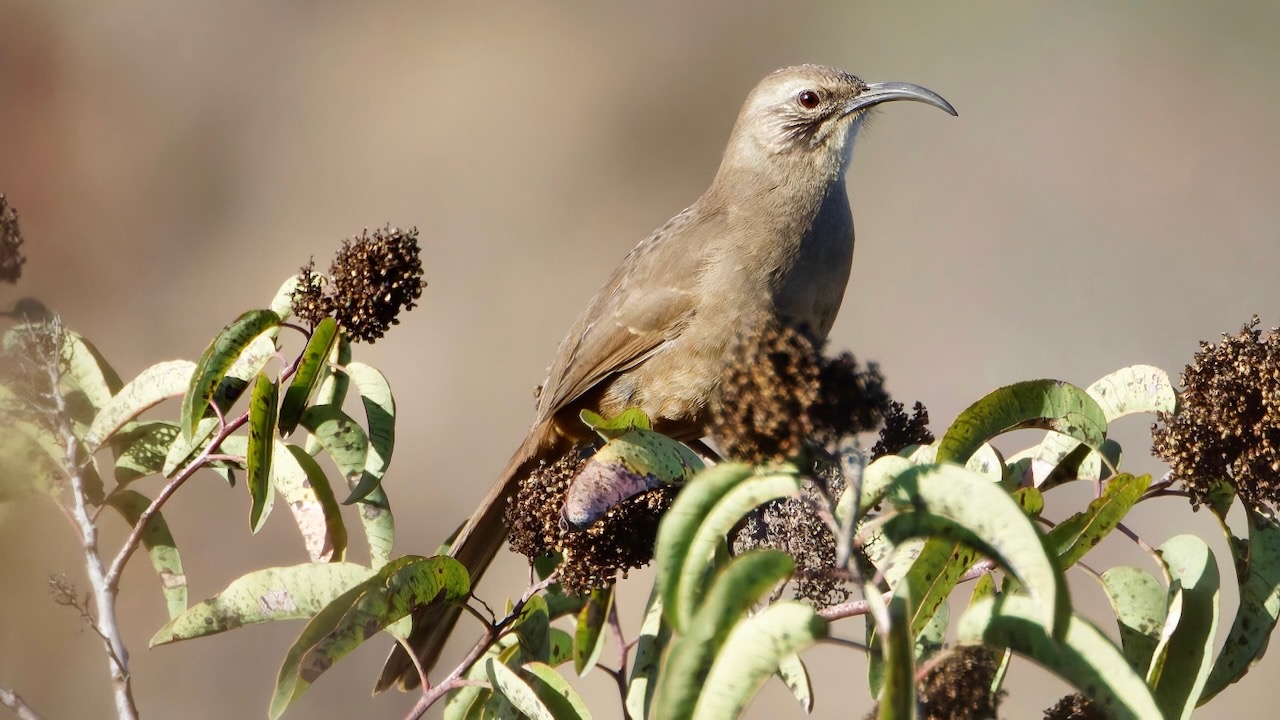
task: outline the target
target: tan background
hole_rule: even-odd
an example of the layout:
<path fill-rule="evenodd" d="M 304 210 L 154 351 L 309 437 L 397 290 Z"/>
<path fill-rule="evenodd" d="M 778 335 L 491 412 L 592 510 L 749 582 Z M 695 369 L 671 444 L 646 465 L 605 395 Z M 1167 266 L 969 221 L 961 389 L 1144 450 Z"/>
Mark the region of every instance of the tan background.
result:
<path fill-rule="evenodd" d="M 531 412 L 531 393 L 562 334 L 610 268 L 649 230 L 692 201 L 710 179 L 739 104 L 755 80 L 776 67 L 797 62 L 833 63 L 870 79 L 916 81 L 945 95 L 961 112 L 955 119 L 921 105 L 887 106 L 861 143 L 849 183 L 860 235 L 854 275 L 831 345 L 881 362 L 896 397 L 927 402 L 940 428 L 968 403 L 1001 383 L 1051 376 L 1084 384 L 1122 365 L 1145 361 L 1178 371 L 1202 339 L 1236 328 L 1256 311 L 1268 326 L 1280 321 L 1280 3 L 1091 3 L 581 3 L 100 2 L 0 0 L 0 188 L 21 211 L 30 260 L 22 285 L 0 289 L 0 305 L 27 294 L 41 297 L 97 343 L 126 378 L 159 359 L 196 356 L 213 333 L 243 309 L 264 305 L 281 281 L 314 253 L 324 264 L 342 236 L 388 222 L 421 229 L 428 287 L 423 302 L 387 340 L 356 355 L 388 373 L 400 404 L 400 442 L 387 486 L 399 515 L 399 551 L 425 553 L 471 508 L 520 438 Z M 0 685 L 16 688 L 50 718 L 95 718 L 110 714 L 105 665 L 95 638 L 46 598 L 44 580 L 55 571 L 82 577 L 70 529 L 51 506 L 39 503 L 0 515 Z M 281 658 L 300 626 L 257 628 L 148 652 L 145 641 L 163 619 L 163 603 L 144 560 L 127 572 L 121 606 L 140 708 L 149 718 L 261 717 Z M 169 507 L 196 600 L 217 591 L 244 569 L 300 561 L 302 548 L 282 511 L 257 538 L 247 535 L 244 494 L 206 476 L 190 484 Z M 309 690 L 292 717 L 399 716 L 412 698 L 366 695 L 387 643 L 359 651 Z M 854 717 L 867 709 L 862 659 L 850 650 L 816 650 L 819 717 Z M 1277 665 L 1273 658 L 1212 706 L 1215 717 L 1263 717 Z M 1207 519 L 1167 499 L 1133 522 L 1155 544 L 1185 529 L 1215 534 Z M 1013 675 L 1008 717 L 1033 717 L 1063 692 L 1063 685 L 1025 669 Z M 508 558 L 484 593 L 493 603 L 522 588 L 520 564 Z M 1121 431 L 1133 467 L 1150 469 L 1143 419 Z M 775 682 L 752 710 L 753 717 L 799 714 Z M 609 684 L 597 674 L 582 683 L 601 718 L 617 713 Z M 1128 542 L 1109 541 L 1112 558 L 1143 564 Z M 1082 574 L 1075 585 L 1095 610 L 1101 595 Z"/>

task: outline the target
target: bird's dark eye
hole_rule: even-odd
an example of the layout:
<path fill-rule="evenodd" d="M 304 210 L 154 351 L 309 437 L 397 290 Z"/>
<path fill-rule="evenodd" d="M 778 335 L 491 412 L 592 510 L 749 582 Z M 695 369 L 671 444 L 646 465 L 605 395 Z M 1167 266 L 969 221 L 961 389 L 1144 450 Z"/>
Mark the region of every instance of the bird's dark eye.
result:
<path fill-rule="evenodd" d="M 796 101 L 803 107 L 807 109 L 814 109 L 820 104 L 820 97 L 817 92 L 810 90 L 802 90 L 796 97 Z"/>

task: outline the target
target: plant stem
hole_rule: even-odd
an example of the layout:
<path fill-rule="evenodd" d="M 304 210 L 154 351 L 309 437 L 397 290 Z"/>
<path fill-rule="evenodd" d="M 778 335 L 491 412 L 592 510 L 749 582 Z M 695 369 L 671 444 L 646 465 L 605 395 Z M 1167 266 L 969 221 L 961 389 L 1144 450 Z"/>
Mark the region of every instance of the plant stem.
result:
<path fill-rule="evenodd" d="M 0 704 L 12 710 L 20 720 L 42 720 L 41 716 L 32 708 L 15 692 L 6 688 L 0 688 Z"/>
<path fill-rule="evenodd" d="M 81 457 L 79 442 L 71 423 L 68 405 L 60 387 L 61 380 L 60 355 L 43 358 L 50 381 L 50 396 L 54 403 L 53 417 L 63 444 L 72 502 L 71 514 L 80 532 L 81 546 L 97 612 L 94 628 L 102 638 L 107 655 L 118 717 L 124 720 L 136 720 L 138 713 L 132 694 L 127 652 L 121 636 L 116 614 L 114 585 L 110 583 L 99 551 L 97 529 L 89 511 L 85 489 L 84 467 L 91 459 Z"/>

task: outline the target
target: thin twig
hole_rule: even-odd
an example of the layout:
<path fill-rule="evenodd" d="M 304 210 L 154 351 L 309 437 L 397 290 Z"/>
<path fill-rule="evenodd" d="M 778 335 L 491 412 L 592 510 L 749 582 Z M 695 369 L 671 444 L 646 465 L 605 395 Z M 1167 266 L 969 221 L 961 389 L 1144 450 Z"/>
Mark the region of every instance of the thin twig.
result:
<path fill-rule="evenodd" d="M 114 586 L 108 580 L 98 546 L 97 528 L 91 517 L 87 501 L 84 469 L 91 458 L 81 458 L 80 444 L 71 423 L 69 407 L 61 388 L 61 351 L 63 344 L 63 336 L 59 332 L 55 343 L 57 350 L 55 354 L 41 357 L 50 382 L 50 398 L 54 403 L 52 417 L 63 445 L 65 465 L 68 475 L 72 505 L 71 510 L 81 535 L 81 548 L 98 615 L 93 627 L 103 640 L 108 659 L 117 713 L 122 720 L 136 720 L 138 713 L 132 694 L 127 652 L 120 632 L 115 609 L 116 594 Z"/>
<path fill-rule="evenodd" d="M 484 634 L 471 649 L 459 665 L 454 668 L 446 678 L 439 683 L 429 687 L 424 683 L 422 695 L 405 717 L 405 720 L 417 720 L 436 702 L 449 692 L 465 685 L 478 684 L 463 677 L 485 653 L 493 643 L 500 639 L 521 615 L 524 607 L 533 596 L 558 580 L 558 571 L 553 571 L 548 577 L 537 583 L 529 586 L 521 597 L 513 605 L 511 612 L 501 620 L 493 624 L 486 623 Z"/>
<path fill-rule="evenodd" d="M 20 720 L 42 720 L 41 716 L 32 708 L 15 692 L 6 688 L 0 688 L 0 704 L 12 710 Z"/>
<path fill-rule="evenodd" d="M 125 565 L 138 547 L 150 521 L 161 509 L 168 500 L 190 477 L 207 464 L 215 449 L 232 434 L 248 421 L 248 411 L 229 423 L 224 423 L 215 437 L 195 459 L 170 480 L 151 503 L 141 514 L 124 543 L 121 547 L 106 575 L 107 586 L 113 593 L 117 588 Z"/>
<path fill-rule="evenodd" d="M 608 625 L 618 650 L 618 670 L 612 674 L 618 687 L 624 720 L 632 720 L 631 716 L 627 707 L 627 684 L 626 675 L 629 658 L 630 645 L 625 641 L 617 609 L 616 587 L 613 592 L 613 601 L 610 606 L 610 612 L 608 620 Z"/>

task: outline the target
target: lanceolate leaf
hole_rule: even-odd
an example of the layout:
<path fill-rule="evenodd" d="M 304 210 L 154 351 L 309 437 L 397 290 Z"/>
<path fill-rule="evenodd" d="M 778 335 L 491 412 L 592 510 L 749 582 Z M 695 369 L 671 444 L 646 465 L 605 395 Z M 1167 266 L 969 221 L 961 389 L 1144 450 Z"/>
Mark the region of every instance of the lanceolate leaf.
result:
<path fill-rule="evenodd" d="M 1118 566 L 1104 572 L 1101 579 L 1116 616 L 1124 656 L 1134 670 L 1144 676 L 1151 664 L 1166 618 L 1167 593 L 1164 585 L 1149 573 L 1133 566 Z"/>
<path fill-rule="evenodd" d="M 362 500 L 380 486 L 391 460 L 395 437 L 395 404 L 389 385 L 381 372 L 363 363 L 353 362 L 347 365 L 346 372 L 358 389 L 366 412 L 369 441 L 368 456 L 361 476 L 344 504 L 350 504 Z"/>
<path fill-rule="evenodd" d="M 81 431 L 90 424 L 98 413 L 110 402 L 112 395 L 121 389 L 122 384 L 119 377 L 96 348 L 85 338 L 69 330 L 64 330 L 64 346 L 62 350 L 62 358 L 66 364 L 62 374 L 63 391 L 70 408 L 70 413 Z"/>
<path fill-rule="evenodd" d="M 127 433 L 117 434 L 110 443 L 117 448 L 114 474 L 117 483 L 122 486 L 139 478 L 160 473 L 163 467 L 167 452 L 179 435 L 179 430 L 176 423 L 164 421 L 150 421 L 135 424 Z"/>
<path fill-rule="evenodd" d="M 180 557 L 170 530 L 162 515 L 158 511 L 150 519 L 141 537 L 142 545 L 147 551 L 161 584 L 166 601 L 170 618 L 174 618 L 186 610 L 188 601 L 187 582 Z M 142 514 L 152 503 L 148 498 L 132 490 L 116 490 L 107 499 L 107 504 L 116 509 L 130 526 L 136 526 Z"/>
<path fill-rule="evenodd" d="M 195 365 L 189 361 L 179 360 L 159 363 L 146 369 L 121 389 L 97 415 L 86 434 L 85 441 L 91 451 L 95 451 L 109 438 L 128 422 L 166 399 L 181 396 L 189 385 Z"/>
<path fill-rule="evenodd" d="M 913 717 L 916 704 L 912 646 L 912 638 L 909 627 L 909 598 L 895 594 L 884 610 L 889 621 L 887 632 L 878 627 L 878 634 L 885 638 L 881 643 L 884 678 L 878 715 L 881 720 L 899 720 Z M 883 602 L 878 595 L 872 592 L 867 595 L 870 602 Z"/>
<path fill-rule="evenodd" d="M 604 629 L 613 603 L 613 585 L 606 588 L 593 590 L 578 617 L 573 649 L 575 672 L 581 677 L 594 668 L 603 650 L 605 643 Z"/>
<path fill-rule="evenodd" d="M 277 412 L 278 390 L 276 384 L 259 374 L 252 397 L 250 408 L 246 483 L 251 497 L 250 528 L 253 533 L 258 533 L 271 511 L 273 500 L 271 480 Z"/>
<path fill-rule="evenodd" d="M 342 408 L 350 381 L 344 370 L 335 370 L 335 367 L 343 368 L 351 362 L 351 350 L 349 342 L 340 332 L 326 362 L 321 366 L 320 377 L 314 399 L 313 405 L 318 406 L 328 405 Z M 314 436 L 309 436 L 305 446 L 306 451 L 313 456 L 321 450 L 321 446 Z"/>
<path fill-rule="evenodd" d="M 656 583 L 662 594 L 664 612 L 674 627 L 678 629 L 686 626 L 693 612 L 694 607 L 677 607 L 682 601 L 680 597 L 684 565 L 688 561 L 695 534 L 706 516 L 729 490 L 752 475 L 753 471 L 748 465 L 726 462 L 703 471 L 685 486 L 661 522 L 655 547 L 655 558 L 658 576 Z M 697 559 L 705 570 L 708 558 Z"/>
<path fill-rule="evenodd" d="M 663 614 L 661 594 L 656 586 L 651 593 L 636 645 L 636 653 L 628 681 L 625 702 L 627 710 L 633 718 L 649 718 L 654 693 L 657 683 L 661 657 L 671 637 L 671 628 Z"/>
<path fill-rule="evenodd" d="M 1206 702 L 1228 685 L 1237 681 L 1261 658 L 1280 615 L 1280 526 L 1275 519 L 1264 517 L 1252 511 L 1247 511 L 1249 533 L 1247 554 L 1241 555 L 1242 541 L 1231 540 L 1228 544 L 1233 552 L 1239 585 L 1240 599 L 1235 619 L 1202 693 L 1200 704 Z"/>
<path fill-rule="evenodd" d="M 711 690 L 703 681 L 732 628 L 741 621 L 747 610 L 759 599 L 794 570 L 795 562 L 789 555 L 775 550 L 754 550 L 737 557 L 719 572 L 712 583 L 703 603 L 698 606 L 685 631 L 675 639 L 662 672 L 655 717 L 668 718 L 688 717 L 701 695 Z"/>
<path fill-rule="evenodd" d="M 1093 383 L 1086 391 L 1102 409 L 1108 424 L 1128 415 L 1140 413 L 1154 414 L 1175 411 L 1176 395 L 1168 376 L 1163 370 L 1149 365 L 1134 365 L 1114 372 Z M 1050 434 L 1041 444 L 1037 451 L 1033 469 L 1038 484 L 1044 482 L 1053 470 L 1080 447 L 1078 442 L 1062 435 Z M 1096 480 L 1106 476 L 1102 471 L 1102 465 L 1096 453 L 1086 453 L 1075 460 L 1079 465 L 1075 472 L 1080 478 Z"/>
<path fill-rule="evenodd" d="M 591 715 L 584 701 L 562 676 L 552 666 L 539 662 L 525 663 L 524 670 L 529 674 L 528 683 L 544 706 L 548 709 L 555 720 L 589 720 Z"/>
<path fill-rule="evenodd" d="M 1182 597 L 1182 611 L 1164 649 L 1162 670 L 1151 681 L 1156 700 L 1166 719 L 1189 718 L 1202 693 L 1212 666 L 1213 648 L 1219 613 L 1219 574 L 1215 558 L 1204 541 L 1193 535 L 1178 535 L 1160 547 L 1161 558 L 1170 576 L 1170 588 L 1180 590 Z"/>
<path fill-rule="evenodd" d="M 278 327 L 280 317 L 270 310 L 253 310 L 245 313 L 222 331 L 206 349 L 197 363 L 191 382 L 183 401 L 181 427 L 186 438 L 192 439 L 196 431 L 197 424 L 204 414 L 219 384 L 232 368 L 241 353 L 259 336 Z"/>
<path fill-rule="evenodd" d="M 807 714 L 811 713 L 814 705 L 814 699 L 812 683 L 807 668 L 797 652 L 780 658 L 777 674 L 788 688 Z"/>
<path fill-rule="evenodd" d="M 272 483 L 286 501 L 303 538 L 309 555 L 313 562 L 328 562 L 344 559 L 348 539 L 337 502 L 324 472 L 317 462 L 300 447 L 276 439 L 272 469 Z"/>
<path fill-rule="evenodd" d="M 930 537 L 930 543 L 939 539 L 962 543 L 981 550 L 1012 573 L 1041 606 L 1043 625 L 1063 632 L 1071 609 L 1067 587 L 1061 571 L 1047 553 L 1040 534 L 1015 501 L 997 484 L 955 465 L 917 466 L 900 475 L 886 496 L 886 500 L 901 511 L 882 524 L 882 533 L 896 543 L 909 537 Z M 921 608 L 927 615 L 918 615 L 912 622 L 913 636 L 922 630 L 933 611 Z"/>
<path fill-rule="evenodd" d="M 496 691 L 501 693 L 521 715 L 532 720 L 557 720 L 530 685 L 523 680 L 515 671 L 493 658 L 489 658 L 485 663 L 485 668 L 489 681 Z"/>
<path fill-rule="evenodd" d="M 1086 391 L 1064 382 L 1051 380 L 1038 380 L 1019 383 L 995 390 L 963 411 L 938 443 L 937 461 L 963 463 L 986 442 L 996 436 L 1015 429 L 1038 428 L 1052 430 L 1075 438 L 1089 447 L 1097 447 L 1105 439 L 1106 419 L 1102 410 Z"/>
<path fill-rule="evenodd" d="M 1070 517 L 1052 529 L 1047 535 L 1045 542 L 1047 546 L 1057 557 L 1059 566 L 1065 570 L 1077 562 L 1116 527 L 1147 489 L 1151 481 L 1150 475 L 1136 476 L 1125 473 L 1116 476 L 1108 481 L 1101 496 L 1092 501 L 1085 510 Z"/>
<path fill-rule="evenodd" d="M 385 566 L 372 577 L 347 591 L 325 606 L 308 624 L 289 652 L 279 674 L 269 714 L 271 718 L 278 718 L 297 697 L 326 670 L 376 632 L 409 615 L 415 606 L 435 602 L 450 602 L 462 599 L 471 592 L 466 567 L 452 558 L 440 556 L 429 558 L 405 556 Z"/>
<path fill-rule="evenodd" d="M 738 624 L 731 630 L 708 675 L 702 693 L 698 696 L 695 716 L 701 718 L 738 718 L 768 677 L 776 672 L 782 659 L 807 647 L 827 635 L 827 623 L 807 604 L 795 601 L 779 601 Z"/>
<path fill-rule="evenodd" d="M 279 424 L 282 435 L 287 435 L 295 429 L 310 396 L 319 383 L 324 368 L 338 337 L 336 321 L 331 317 L 326 317 L 315 327 L 301 356 L 298 367 L 286 392 L 281 407 Z"/>
<path fill-rule="evenodd" d="M 219 633 L 246 625 L 271 621 L 310 618 L 340 595 L 374 575 L 371 569 L 351 563 L 307 563 L 295 566 L 268 568 L 247 573 L 234 581 L 222 592 L 189 608 L 158 631 L 150 641 L 152 647 L 178 641 Z"/>
<path fill-rule="evenodd" d="M 1030 598 L 1019 595 L 1006 595 L 997 600 L 988 598 L 975 603 L 963 616 L 957 627 L 958 640 L 962 643 L 1005 647 L 1030 658 L 1069 682 L 1103 707 L 1115 720 L 1156 720 L 1163 716 L 1142 677 L 1131 669 L 1124 657 L 1103 633 L 1083 618 L 1072 615 L 1062 640 L 1055 640 L 1041 620 L 1040 608 Z"/>
<path fill-rule="evenodd" d="M 305 409 L 300 423 L 312 434 L 308 444 L 313 440 L 326 450 L 350 485 L 363 475 L 371 460 L 371 447 L 367 437 L 356 421 L 336 407 L 329 405 L 316 405 Z M 369 543 L 373 567 L 381 567 L 390 557 L 394 540 L 394 521 L 384 489 L 379 486 L 362 499 L 358 507 L 362 524 Z"/>
<path fill-rule="evenodd" d="M 690 617 L 705 588 L 704 579 L 718 547 L 722 546 L 729 531 L 750 511 L 766 502 L 798 493 L 801 481 L 799 475 L 791 471 L 773 471 L 753 475 L 727 488 L 715 498 L 714 504 L 695 522 L 689 522 L 681 532 L 691 532 L 680 566 L 673 595 L 664 590 L 664 602 L 669 609 L 674 607 L 675 617 Z M 686 488 L 677 499 L 659 527 L 659 544 L 663 539 L 663 531 L 668 522 L 680 523 L 682 519 L 693 520 L 684 515 L 684 510 L 677 512 L 682 500 L 690 491 Z M 673 619 L 676 630 L 687 629 L 685 624 Z M 660 565 L 659 582 L 663 581 L 663 572 Z M 730 469 L 730 476 L 737 475 Z"/>

